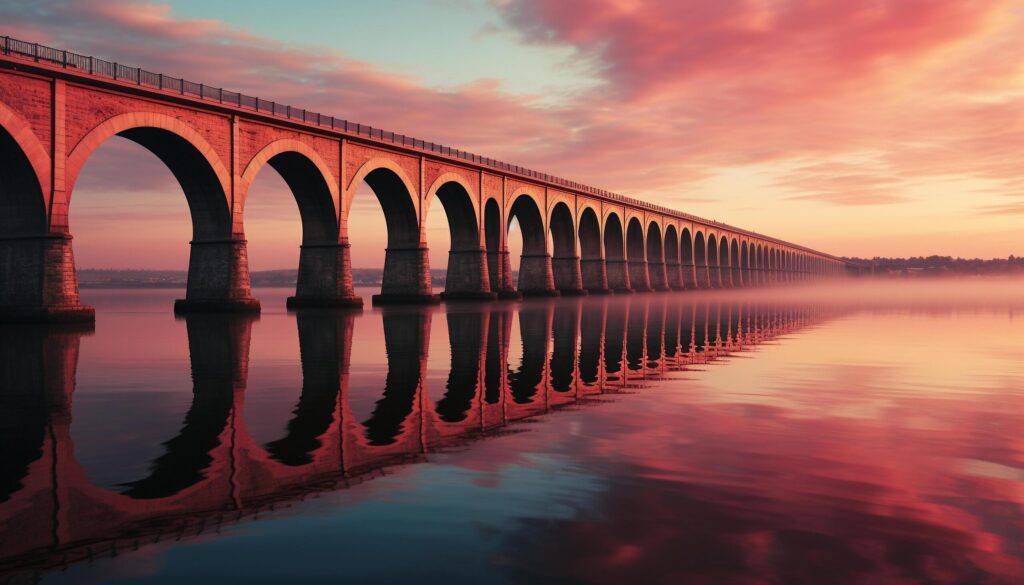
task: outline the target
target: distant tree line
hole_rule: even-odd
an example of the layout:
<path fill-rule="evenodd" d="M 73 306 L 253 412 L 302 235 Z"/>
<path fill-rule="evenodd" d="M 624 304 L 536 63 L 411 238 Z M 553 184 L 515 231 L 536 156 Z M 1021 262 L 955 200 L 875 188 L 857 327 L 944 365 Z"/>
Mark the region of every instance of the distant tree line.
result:
<path fill-rule="evenodd" d="M 981 259 L 933 255 L 925 257 L 921 256 L 906 258 L 875 257 L 871 258 L 846 258 L 862 267 L 865 272 L 884 275 L 937 275 L 991 275 L 1024 274 L 1024 258 L 1011 255 L 1005 258 Z"/>

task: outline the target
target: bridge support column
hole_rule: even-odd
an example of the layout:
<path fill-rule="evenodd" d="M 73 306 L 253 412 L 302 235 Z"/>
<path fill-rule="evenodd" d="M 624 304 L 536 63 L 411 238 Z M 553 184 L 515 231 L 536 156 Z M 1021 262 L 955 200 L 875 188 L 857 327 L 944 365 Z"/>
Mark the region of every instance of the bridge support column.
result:
<path fill-rule="evenodd" d="M 581 273 L 583 286 L 589 294 L 606 294 L 611 292 L 608 285 L 608 279 L 606 269 L 605 260 L 600 258 L 581 259 Z"/>
<path fill-rule="evenodd" d="M 683 276 L 681 265 L 677 262 L 666 262 L 666 276 L 668 288 L 672 290 L 683 290 L 686 288 Z"/>
<path fill-rule="evenodd" d="M 552 260 L 550 254 L 523 254 L 521 258 L 518 287 L 520 293 L 524 296 L 558 296 L 559 292 L 555 289 L 552 268 Z"/>
<path fill-rule="evenodd" d="M 708 265 L 708 276 L 709 284 L 708 288 L 724 288 L 721 275 L 721 270 L 718 266 L 714 266 Z"/>
<path fill-rule="evenodd" d="M 583 289 L 582 282 L 582 276 L 580 260 L 579 256 L 572 256 L 568 257 L 552 257 L 552 269 L 555 286 L 561 295 L 566 296 L 573 296 L 586 295 L 587 291 Z"/>
<path fill-rule="evenodd" d="M 64 233 L 51 233 L 32 236 L 0 238 L 0 322 L 93 322 L 95 317 L 94 308 L 81 304 L 79 294 L 72 249 L 72 236 Z"/>
<path fill-rule="evenodd" d="M 614 260 L 606 260 L 606 269 L 608 288 L 618 294 L 635 292 L 630 285 L 630 278 L 627 261 L 623 259 L 618 259 Z"/>
<path fill-rule="evenodd" d="M 381 293 L 373 296 L 372 301 L 374 305 L 393 304 L 430 304 L 440 302 L 440 297 L 432 293 L 432 286 L 429 268 L 428 248 L 422 246 L 406 248 L 387 248 L 385 252 L 385 263 L 383 275 Z"/>
<path fill-rule="evenodd" d="M 445 289 L 439 297 L 444 300 L 485 300 L 496 299 L 498 295 L 492 291 L 488 271 L 488 255 L 486 250 L 481 248 L 463 250 L 450 250 L 446 279 Z"/>
<path fill-rule="evenodd" d="M 489 252 L 489 256 L 494 256 L 499 275 L 497 289 L 498 298 L 503 299 L 517 299 L 523 296 L 515 289 L 511 266 L 511 259 L 509 251 L 506 249 L 495 252 Z"/>
<path fill-rule="evenodd" d="M 652 289 L 650 285 L 647 262 L 643 260 L 628 260 L 629 279 L 633 290 L 637 292 L 650 292 Z"/>
<path fill-rule="evenodd" d="M 307 308 L 328 308 L 361 307 L 364 301 L 354 293 L 351 266 L 350 245 L 347 241 L 342 243 L 306 244 L 301 245 L 296 294 L 286 300 L 288 309 Z"/>
<path fill-rule="evenodd" d="M 246 240 L 233 238 L 224 240 L 192 241 L 191 246 L 188 281 L 185 299 L 175 301 L 174 309 L 176 313 L 230 312 L 246 312 L 253 313 L 261 311 L 259 301 L 252 297 L 247 259 Z"/>
<path fill-rule="evenodd" d="M 667 274 L 667 268 L 665 262 L 649 262 L 648 265 L 649 283 L 651 288 L 658 291 L 665 291 L 669 290 Z"/>
<path fill-rule="evenodd" d="M 695 265 L 691 263 L 684 263 L 682 266 L 682 281 L 684 289 L 689 290 L 698 289 L 698 284 L 697 273 Z"/>

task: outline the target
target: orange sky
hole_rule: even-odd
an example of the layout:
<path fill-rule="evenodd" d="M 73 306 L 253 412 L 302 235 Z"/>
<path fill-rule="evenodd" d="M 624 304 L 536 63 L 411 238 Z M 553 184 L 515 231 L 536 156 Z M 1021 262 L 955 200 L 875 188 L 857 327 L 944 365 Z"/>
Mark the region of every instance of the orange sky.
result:
<path fill-rule="evenodd" d="M 951 1 L 911 0 L 720 0 L 438 0 L 406 11 L 400 3 L 384 2 L 373 8 L 324 5 L 324 19 L 348 23 L 321 37 L 312 25 L 307 33 L 259 1 L 241 23 L 187 0 L 166 5 L 87 0 L 68 6 L 57 1 L 0 7 L 5 34 L 36 40 L 395 130 L 592 184 L 841 255 L 943 255 L 988 257 L 1024 254 L 1024 75 L 1024 3 L 1005 0 Z M 185 267 L 190 230 L 184 198 L 160 163 L 134 145 L 111 143 L 98 150 L 83 172 L 73 198 L 71 224 L 80 267 Z M 258 178 L 246 212 L 252 269 L 295 267 L 299 237 L 298 212 L 282 181 L 267 170 Z M 379 265 L 384 241 L 381 213 L 367 190 L 352 227 L 354 267 Z M 433 265 L 442 268 L 448 243 L 442 213 L 428 225 Z"/>

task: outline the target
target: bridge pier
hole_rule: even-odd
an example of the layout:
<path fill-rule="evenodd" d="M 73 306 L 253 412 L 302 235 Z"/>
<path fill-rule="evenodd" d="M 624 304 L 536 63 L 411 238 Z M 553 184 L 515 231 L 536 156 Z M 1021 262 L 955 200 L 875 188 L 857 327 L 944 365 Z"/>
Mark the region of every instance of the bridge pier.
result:
<path fill-rule="evenodd" d="M 555 288 L 552 267 L 552 259 L 550 255 L 545 253 L 539 254 L 524 254 L 521 257 L 518 288 L 520 293 L 524 296 L 559 296 L 559 291 Z"/>
<path fill-rule="evenodd" d="M 681 271 L 682 282 L 684 290 L 693 290 L 698 288 L 698 284 L 696 268 L 693 263 L 683 263 Z"/>
<path fill-rule="evenodd" d="M 92 322 L 95 318 L 95 308 L 81 304 L 72 250 L 72 237 L 65 233 L 48 233 L 48 234 L 0 237 L 0 322 Z"/>
<path fill-rule="evenodd" d="M 516 290 L 513 281 L 511 266 L 511 259 L 509 250 L 506 249 L 495 252 L 489 252 L 497 257 L 496 263 L 499 268 L 499 283 L 497 292 L 500 299 L 515 299 L 522 298 L 522 294 Z"/>
<path fill-rule="evenodd" d="M 630 285 L 630 278 L 627 261 L 623 259 L 616 259 L 614 260 L 606 260 L 606 271 L 608 287 L 617 294 L 628 293 L 635 292 Z"/>
<path fill-rule="evenodd" d="M 373 305 L 398 304 L 431 304 L 440 302 L 440 297 L 432 293 L 432 284 L 429 268 L 428 249 L 424 245 L 406 248 L 398 248 L 390 247 L 386 249 L 381 293 L 372 296 Z"/>
<path fill-rule="evenodd" d="M 684 290 L 686 287 L 683 276 L 682 267 L 678 262 L 673 262 L 666 262 L 666 279 L 667 285 L 670 290 Z"/>
<path fill-rule="evenodd" d="M 300 249 L 300 256 L 296 294 L 286 300 L 288 309 L 307 308 L 328 308 L 361 307 L 364 301 L 354 293 L 351 268 L 350 244 L 346 242 L 339 243 L 303 244 Z"/>
<path fill-rule="evenodd" d="M 667 270 L 666 263 L 659 261 L 648 262 L 648 270 L 650 287 L 654 290 L 659 291 L 665 291 L 670 290 L 668 283 Z"/>
<path fill-rule="evenodd" d="M 581 259 L 581 274 L 583 286 L 589 294 L 607 294 L 611 291 L 608 285 L 608 279 L 606 269 L 605 260 L 600 258 Z"/>
<path fill-rule="evenodd" d="M 252 297 L 247 260 L 246 239 L 231 238 L 223 240 L 192 240 L 191 245 L 188 280 L 185 298 L 176 300 L 173 308 L 176 313 L 231 312 L 256 313 L 260 311 L 259 301 Z"/>
<path fill-rule="evenodd" d="M 562 296 L 578 296 L 587 294 L 582 285 L 582 276 L 580 260 L 579 256 L 571 256 L 567 257 L 552 257 L 552 269 L 554 282 L 556 288 Z"/>
<path fill-rule="evenodd" d="M 648 271 L 648 263 L 644 260 L 628 260 L 629 281 L 632 289 L 637 292 L 652 292 Z"/>
<path fill-rule="evenodd" d="M 440 298 L 444 300 L 492 300 L 497 298 L 498 294 L 492 291 L 488 271 L 488 252 L 483 247 L 463 250 L 450 250 L 446 278 L 445 291 L 440 294 Z"/>

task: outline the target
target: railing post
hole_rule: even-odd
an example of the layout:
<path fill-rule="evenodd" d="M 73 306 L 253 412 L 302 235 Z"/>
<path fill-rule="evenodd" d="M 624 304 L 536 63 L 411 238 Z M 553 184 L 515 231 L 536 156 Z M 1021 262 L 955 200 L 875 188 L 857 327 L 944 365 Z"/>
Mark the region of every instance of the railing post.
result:
<path fill-rule="evenodd" d="M 93 58 L 94 57 L 90 56 L 88 57 L 89 61 L 89 72 L 90 74 L 94 74 L 94 69 Z"/>
<path fill-rule="evenodd" d="M 163 74 L 161 73 L 159 74 L 158 75 L 158 87 L 161 91 L 163 88 Z"/>
<path fill-rule="evenodd" d="M 7 55 L 11 54 L 10 53 L 10 37 L 6 36 L 4 36 L 4 53 Z"/>
<path fill-rule="evenodd" d="M 204 85 L 205 84 L 201 83 L 199 85 L 199 97 L 202 99 L 204 96 Z"/>
<path fill-rule="evenodd" d="M 33 46 L 33 52 L 34 60 L 38 62 L 39 58 L 38 57 L 38 50 L 39 46 L 38 43 L 34 43 Z"/>
<path fill-rule="evenodd" d="M 67 68 L 67 51 L 63 49 L 62 54 L 62 64 L 63 68 Z"/>
<path fill-rule="evenodd" d="M 223 88 L 219 88 L 219 102 L 222 103 L 223 103 Z"/>
<path fill-rule="evenodd" d="M 118 65 L 115 61 L 115 63 L 113 63 L 113 79 L 116 80 L 118 79 Z"/>

